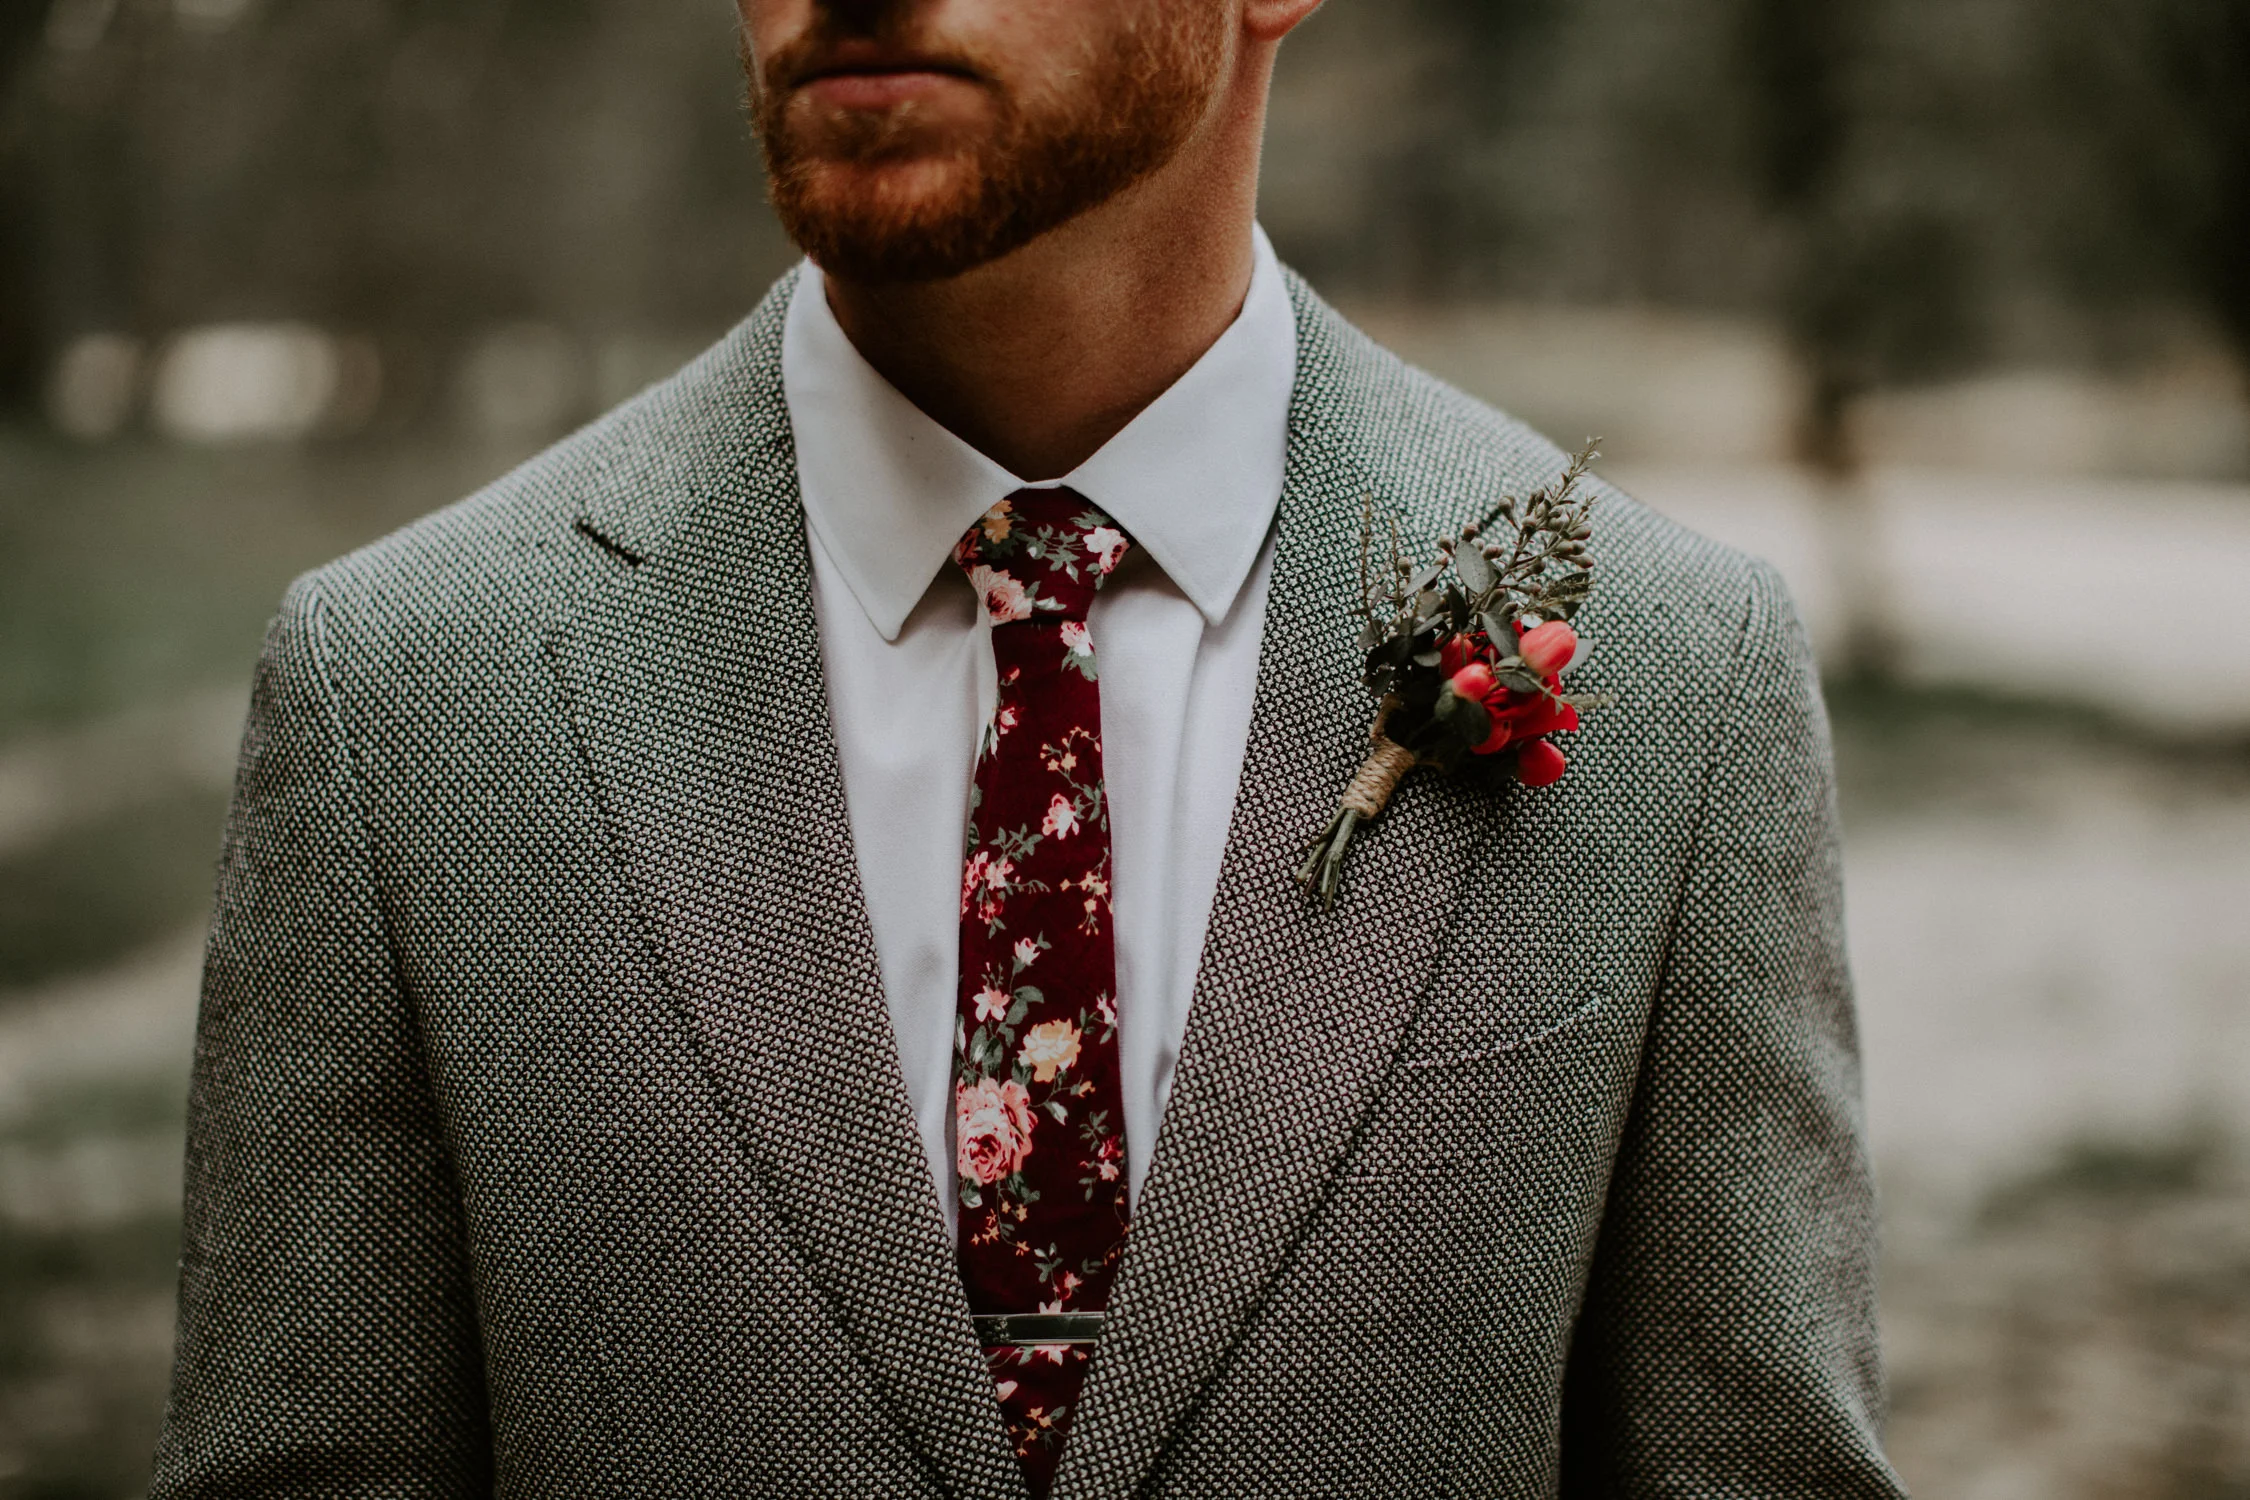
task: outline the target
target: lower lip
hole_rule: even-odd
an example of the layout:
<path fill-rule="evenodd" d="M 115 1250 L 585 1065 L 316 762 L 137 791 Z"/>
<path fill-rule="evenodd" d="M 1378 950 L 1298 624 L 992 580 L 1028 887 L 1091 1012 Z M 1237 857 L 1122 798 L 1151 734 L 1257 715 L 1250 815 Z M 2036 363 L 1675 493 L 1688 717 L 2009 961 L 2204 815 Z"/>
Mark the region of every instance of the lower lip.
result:
<path fill-rule="evenodd" d="M 947 86 L 967 82 L 958 75 L 928 70 L 906 70 L 893 72 L 834 74 L 818 77 L 804 86 L 806 92 L 825 106 L 847 110 L 880 111 L 936 93 Z"/>

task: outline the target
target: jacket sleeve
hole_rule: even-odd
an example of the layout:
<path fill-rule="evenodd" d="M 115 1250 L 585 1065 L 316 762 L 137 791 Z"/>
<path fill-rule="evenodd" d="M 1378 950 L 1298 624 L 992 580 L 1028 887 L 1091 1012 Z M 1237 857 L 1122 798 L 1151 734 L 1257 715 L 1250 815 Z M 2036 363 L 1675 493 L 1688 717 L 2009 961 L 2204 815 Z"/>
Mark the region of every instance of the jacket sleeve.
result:
<path fill-rule="evenodd" d="M 1777 576 L 1759 566 L 1708 768 L 1702 808 L 1567 1376 L 1563 1440 L 1564 1494 L 1585 1497 L 1891 1497 L 1903 1492 L 1878 1447 L 1883 1393 L 1874 1322 L 1875 1212 L 1860 1100 L 1856 1024 L 1844 949 L 1837 819 L 1829 731 L 1806 638 Z"/>
<path fill-rule="evenodd" d="M 227 830 L 207 955 L 191 1091 L 177 1353 L 170 1402 L 156 1457 L 154 1497 L 489 1495 L 491 1445 L 459 1201 L 378 896 L 364 809 L 324 664 L 324 612 L 316 584 L 305 580 L 290 592 L 261 657 Z"/>

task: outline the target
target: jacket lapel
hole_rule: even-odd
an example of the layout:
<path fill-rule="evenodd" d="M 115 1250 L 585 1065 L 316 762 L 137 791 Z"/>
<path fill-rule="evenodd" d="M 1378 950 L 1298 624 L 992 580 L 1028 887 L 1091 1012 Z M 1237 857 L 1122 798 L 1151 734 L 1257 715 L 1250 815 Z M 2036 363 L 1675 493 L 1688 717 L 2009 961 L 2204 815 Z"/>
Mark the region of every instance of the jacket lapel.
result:
<path fill-rule="evenodd" d="M 786 281 L 738 336 L 683 380 L 681 404 L 705 403 L 641 445 L 675 443 L 701 457 L 588 501 L 581 524 L 631 565 L 553 633 L 548 644 L 590 772 L 666 980 L 788 1235 L 886 1399 L 949 1491 L 996 1496 L 1022 1493 L 986 1370 L 971 1339 L 966 1302 L 901 1076 L 849 833 L 812 612 L 810 566 L 778 362 Z M 650 483 L 689 487 L 674 498 L 650 497 Z"/>
<path fill-rule="evenodd" d="M 1299 373 L 1256 699 L 1241 781 L 1179 1067 L 1112 1301 L 1110 1322 L 1079 1403 L 1055 1492 L 1066 1497 L 1127 1496 L 1142 1487 L 1169 1437 L 1218 1368 L 1319 1203 L 1413 1016 L 1447 930 L 1457 882 L 1494 824 L 1489 807 L 1433 778 L 1410 778 L 1379 824 L 1357 842 L 1335 911 L 1317 912 L 1294 883 L 1293 868 L 1365 752 L 1371 709 L 1350 622 L 1363 502 L 1404 517 L 1407 536 L 1429 538 L 1461 508 L 1459 496 L 1401 492 L 1401 473 L 1356 453 L 1347 432 L 1380 419 L 1356 410 L 1349 370 L 1359 337 L 1293 280 L 1299 311 Z"/>

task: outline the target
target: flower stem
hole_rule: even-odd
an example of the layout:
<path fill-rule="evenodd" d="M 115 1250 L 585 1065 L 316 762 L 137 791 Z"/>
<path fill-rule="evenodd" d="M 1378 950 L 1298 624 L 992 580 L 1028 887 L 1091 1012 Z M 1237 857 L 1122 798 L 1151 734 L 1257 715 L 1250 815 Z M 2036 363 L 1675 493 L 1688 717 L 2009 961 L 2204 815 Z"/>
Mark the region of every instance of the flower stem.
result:
<path fill-rule="evenodd" d="M 1321 834 L 1308 847 L 1306 856 L 1297 873 L 1298 883 L 1310 892 L 1326 912 L 1332 910 L 1340 881 L 1343 861 L 1362 819 L 1359 813 L 1347 808 L 1339 808 Z"/>

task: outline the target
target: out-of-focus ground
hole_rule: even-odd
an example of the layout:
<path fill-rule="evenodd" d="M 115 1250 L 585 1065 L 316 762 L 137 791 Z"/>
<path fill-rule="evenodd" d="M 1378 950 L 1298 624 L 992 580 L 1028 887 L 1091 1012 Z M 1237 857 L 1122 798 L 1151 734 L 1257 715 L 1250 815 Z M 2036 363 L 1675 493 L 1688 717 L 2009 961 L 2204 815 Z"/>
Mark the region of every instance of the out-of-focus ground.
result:
<path fill-rule="evenodd" d="M 2250 1496 L 2250 922 L 2250 636 L 2239 586 L 2250 579 L 2250 492 L 2206 481 L 2025 474 L 1962 455 L 1952 468 L 1877 465 L 1857 554 L 1838 553 L 1823 494 L 1764 450 L 1755 383 L 1740 376 L 1725 431 L 1706 425 L 1682 462 L 1661 463 L 1662 404 L 1618 396 L 1574 411 L 1528 356 L 1514 374 L 1445 371 L 1575 439 L 1580 416 L 1642 434 L 1609 473 L 1654 505 L 1779 563 L 1824 642 L 1839 636 L 1837 568 L 1877 578 L 1903 668 L 1898 681 L 1833 690 L 1847 829 L 1851 938 L 1862 995 L 1870 1121 L 1886 1197 L 1885 1324 L 1894 1386 L 1893 1454 L 1921 1493 L 1986 1499 Z M 88 449 L 17 431 L 0 442 L 0 1241 L 0 1494 L 122 1497 L 142 1485 L 167 1372 L 184 1095 L 202 922 L 249 664 L 264 616 L 289 575 L 475 486 L 521 450 L 421 442 L 205 449 L 136 441 Z M 1374 307 L 1365 318 L 1410 354 L 1446 368 L 1446 347 Z"/>
<path fill-rule="evenodd" d="M 2018 714 L 1971 696 L 1918 700 L 1838 694 L 1853 959 L 1860 985 L 1870 1121 L 1885 1198 L 1884 1331 L 1893 1380 L 1892 1454 L 1921 1493 L 1995 1500 L 2049 1496 L 2240 1496 L 2250 1484 L 2250 1194 L 2240 1145 L 2250 1134 L 2250 930 L 2250 761 L 2153 745 L 2052 712 Z"/>

